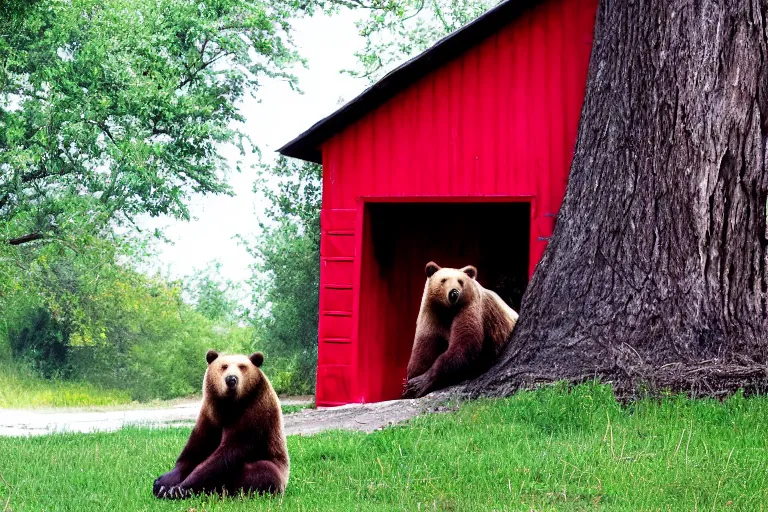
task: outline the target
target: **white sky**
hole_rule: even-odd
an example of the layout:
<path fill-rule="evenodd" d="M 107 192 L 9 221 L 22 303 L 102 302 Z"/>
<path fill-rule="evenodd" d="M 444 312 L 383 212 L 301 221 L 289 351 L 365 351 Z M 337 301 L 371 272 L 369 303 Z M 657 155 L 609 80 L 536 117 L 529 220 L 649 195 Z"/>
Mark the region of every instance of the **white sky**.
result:
<path fill-rule="evenodd" d="M 308 60 L 308 69 L 297 68 L 296 72 L 303 95 L 293 91 L 283 82 L 265 80 L 255 99 L 247 95 L 242 110 L 247 120 L 244 130 L 261 149 L 263 162 L 275 158 L 277 149 L 319 120 L 339 108 L 341 100 L 349 101 L 366 87 L 367 82 L 339 73 L 343 69 L 355 68 L 356 62 L 353 53 L 365 44 L 357 33 L 354 22 L 359 13 L 345 11 L 333 17 L 319 16 L 295 21 L 294 39 L 302 56 Z M 149 228 L 160 227 L 173 244 L 158 245 L 160 253 L 156 266 L 172 277 L 182 277 L 204 268 L 212 259 L 222 262 L 221 276 L 239 282 L 245 281 L 250 275 L 248 266 L 253 260 L 234 238 L 238 233 L 251 239 L 258 228 L 258 217 L 263 208 L 252 191 L 257 170 L 251 170 L 250 165 L 258 162 L 258 157 L 249 153 L 244 157 L 241 174 L 233 171 L 229 180 L 237 196 L 196 196 L 190 205 L 194 221 L 180 222 L 167 219 L 141 219 L 140 224 Z M 225 152 L 237 159 L 237 149 Z"/>

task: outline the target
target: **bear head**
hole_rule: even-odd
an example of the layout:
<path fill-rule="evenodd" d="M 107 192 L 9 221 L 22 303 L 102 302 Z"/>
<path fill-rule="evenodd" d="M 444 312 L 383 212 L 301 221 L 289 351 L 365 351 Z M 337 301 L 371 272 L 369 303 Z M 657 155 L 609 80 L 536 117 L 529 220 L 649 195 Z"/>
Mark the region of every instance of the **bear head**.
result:
<path fill-rule="evenodd" d="M 256 352 L 248 356 L 236 354 L 230 355 L 219 355 L 215 350 L 209 350 L 206 355 L 208 365 L 204 379 L 204 393 L 208 393 L 217 398 L 235 401 L 251 395 L 257 389 L 264 378 L 260 368 L 264 359 L 263 353 Z"/>
<path fill-rule="evenodd" d="M 427 279 L 427 290 L 430 300 L 434 303 L 449 307 L 461 306 L 469 301 L 474 296 L 474 281 L 477 275 L 477 269 L 473 266 L 467 266 L 460 269 L 448 268 L 442 268 L 433 262 L 429 262 L 425 268 Z"/>

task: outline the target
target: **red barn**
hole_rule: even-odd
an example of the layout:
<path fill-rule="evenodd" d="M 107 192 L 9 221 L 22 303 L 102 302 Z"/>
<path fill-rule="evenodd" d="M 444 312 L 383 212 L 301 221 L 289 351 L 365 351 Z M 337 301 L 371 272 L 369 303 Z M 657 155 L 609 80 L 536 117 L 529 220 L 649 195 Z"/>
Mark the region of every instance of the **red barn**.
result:
<path fill-rule="evenodd" d="M 411 349 L 425 279 L 424 266 L 430 259 L 442 266 L 476 265 L 479 281 L 518 309 L 526 284 L 543 253 L 564 194 L 585 90 L 597 0 L 553 0 L 537 2 L 507 1 L 393 71 L 336 112 L 322 120 L 278 151 L 284 155 L 323 164 L 319 342 L 316 400 L 319 407 L 399 398 Z"/>

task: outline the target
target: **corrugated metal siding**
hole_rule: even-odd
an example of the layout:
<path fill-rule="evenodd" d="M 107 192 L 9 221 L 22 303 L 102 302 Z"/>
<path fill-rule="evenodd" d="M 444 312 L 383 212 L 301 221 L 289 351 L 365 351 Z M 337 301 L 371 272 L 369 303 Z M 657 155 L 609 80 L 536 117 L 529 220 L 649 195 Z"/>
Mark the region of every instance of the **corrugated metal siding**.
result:
<path fill-rule="evenodd" d="M 393 311 L 386 291 L 375 284 L 375 262 L 362 261 L 361 256 L 373 250 L 365 245 L 361 197 L 449 197 L 532 196 L 529 271 L 530 275 L 540 259 L 563 197 L 583 100 L 597 0 L 555 0 L 539 6 L 435 72 L 415 84 L 325 143 L 322 148 L 324 171 L 321 256 L 320 333 L 317 404 L 328 405 L 368 400 L 384 365 L 371 359 L 381 350 L 360 350 L 359 342 L 384 347 Z M 366 282 L 371 289 L 361 290 L 361 279 Z"/>

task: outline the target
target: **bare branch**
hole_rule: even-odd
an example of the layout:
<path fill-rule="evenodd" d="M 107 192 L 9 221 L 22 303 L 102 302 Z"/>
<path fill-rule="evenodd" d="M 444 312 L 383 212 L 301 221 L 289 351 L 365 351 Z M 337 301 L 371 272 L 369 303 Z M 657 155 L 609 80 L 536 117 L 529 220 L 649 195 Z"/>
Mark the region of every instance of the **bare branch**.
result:
<path fill-rule="evenodd" d="M 111 132 L 104 123 L 101 123 L 97 121 L 91 120 L 87 120 L 88 123 L 96 126 L 102 130 L 102 131 L 119 150 L 119 147 L 114 137 Z"/>
<path fill-rule="evenodd" d="M 20 237 L 14 238 L 8 240 L 8 244 L 11 245 L 16 246 L 45 238 L 44 235 L 40 233 L 31 233 Z"/>

